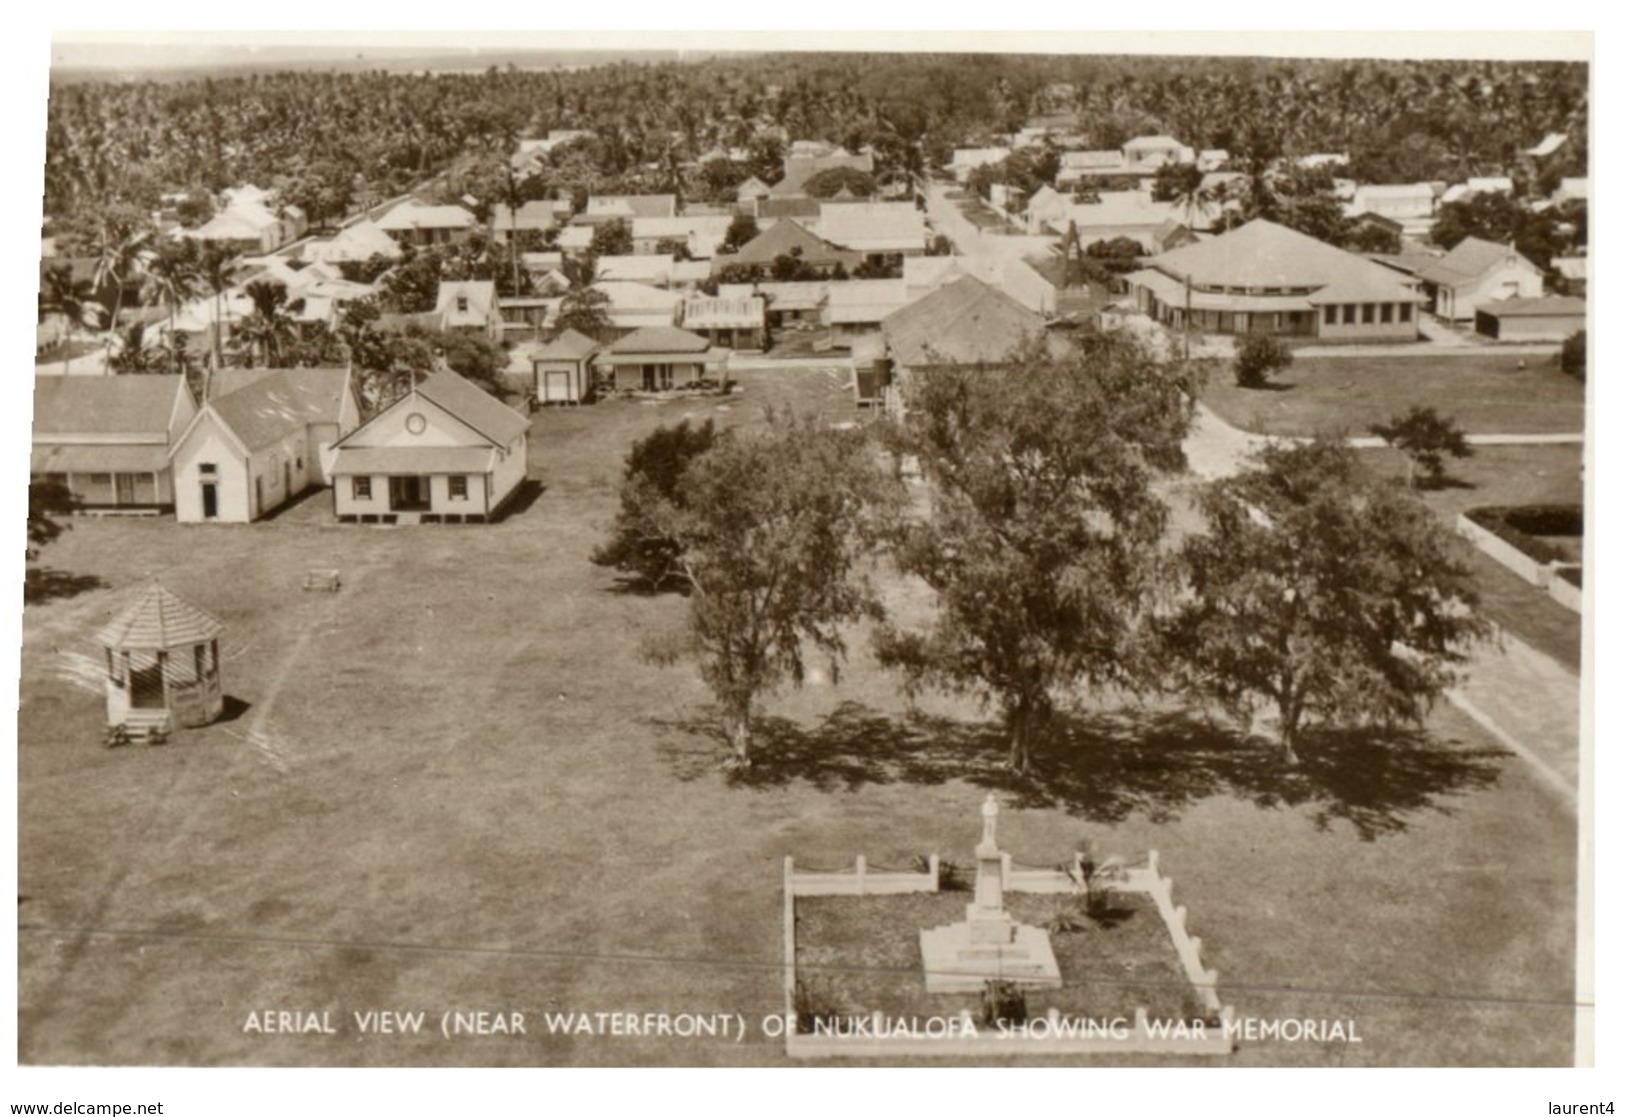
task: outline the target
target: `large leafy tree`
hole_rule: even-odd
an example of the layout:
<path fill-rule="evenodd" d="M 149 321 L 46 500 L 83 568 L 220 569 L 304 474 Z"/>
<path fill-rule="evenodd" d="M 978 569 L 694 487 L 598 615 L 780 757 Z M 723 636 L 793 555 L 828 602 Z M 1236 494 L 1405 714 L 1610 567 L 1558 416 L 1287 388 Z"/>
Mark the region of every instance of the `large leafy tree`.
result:
<path fill-rule="evenodd" d="M 1571 246 L 1572 238 L 1559 229 L 1560 216 L 1552 210 L 1534 211 L 1505 193 L 1485 192 L 1442 206 L 1430 234 L 1431 239 L 1445 248 L 1452 248 L 1469 236 L 1502 244 L 1509 243 L 1538 267 L 1547 268 L 1552 256 L 1561 254 Z"/>
<path fill-rule="evenodd" d="M 633 251 L 633 241 L 630 223 L 623 219 L 617 218 L 598 226 L 592 234 L 589 251 L 594 258 L 608 255 L 630 255 Z"/>
<path fill-rule="evenodd" d="M 1183 603 L 1167 622 L 1168 647 L 1186 686 L 1244 720 L 1266 707 L 1279 713 L 1278 737 L 1286 758 L 1294 764 L 1306 730 L 1315 724 L 1418 723 L 1433 700 L 1454 681 L 1472 643 L 1488 635 L 1489 627 L 1475 612 L 1478 597 L 1462 545 L 1403 484 L 1375 478 L 1341 441 L 1319 440 L 1311 443 L 1267 446 L 1243 473 L 1209 484 L 1200 497 L 1205 530 L 1188 538 L 1180 552 L 1189 590 Z"/>
<path fill-rule="evenodd" d="M 1178 467 L 1193 411 L 1189 368 L 1164 364 L 1145 344 L 1127 333 L 1086 333 L 1061 357 L 1037 347 L 1013 354 L 1000 368 L 946 366 L 911 380 L 906 423 L 897 449 L 918 464 L 929 493 L 930 515 L 902 520 L 894 533 L 897 563 L 937 592 L 938 616 L 926 629 L 888 627 L 878 641 L 882 660 L 904 670 L 911 689 L 930 684 L 973 695 L 998 708 L 1008 733 L 1010 765 L 1025 772 L 1061 704 L 1083 687 L 1143 684 L 1154 667 L 1143 624 L 1169 577 L 1159 550 L 1169 511 L 1154 487 L 1159 474 Z"/>
<path fill-rule="evenodd" d="M 835 431 L 813 420 L 775 414 L 763 430 L 727 432 L 682 470 L 676 498 L 654 512 L 656 530 L 676 543 L 675 569 L 688 591 L 689 613 L 685 640 L 657 652 L 657 659 L 692 657 L 719 706 L 735 764 L 749 764 L 755 719 L 761 699 L 785 682 L 801 683 L 811 650 L 827 654 L 833 677 L 846 650 L 845 625 L 879 610 L 865 574 L 876 526 L 882 519 L 892 484 L 860 431 Z"/>
<path fill-rule="evenodd" d="M 69 489 L 59 482 L 36 479 L 29 483 L 28 498 L 26 560 L 31 561 L 37 557 L 40 549 L 60 536 L 69 526 L 62 519 L 77 507 L 77 501 Z"/>
<path fill-rule="evenodd" d="M 679 542 L 667 534 L 667 508 L 683 508 L 687 492 L 678 485 L 690 463 L 713 447 L 717 434 L 713 423 L 692 424 L 686 419 L 673 426 L 662 426 L 633 444 L 625 462 L 620 491 L 620 506 L 610 540 L 593 552 L 593 562 L 622 571 L 647 589 L 658 590 L 684 585 L 676 562 L 683 552 Z"/>

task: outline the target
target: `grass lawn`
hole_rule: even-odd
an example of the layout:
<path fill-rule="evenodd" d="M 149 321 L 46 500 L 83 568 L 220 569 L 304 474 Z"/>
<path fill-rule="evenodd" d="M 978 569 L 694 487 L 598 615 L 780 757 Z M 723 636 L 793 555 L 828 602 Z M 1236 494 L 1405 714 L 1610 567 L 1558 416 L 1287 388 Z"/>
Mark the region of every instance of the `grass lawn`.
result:
<path fill-rule="evenodd" d="M 964 1010 L 979 1016 L 980 993 L 935 994 L 924 991 L 919 931 L 963 921 L 969 892 L 950 891 L 934 894 L 856 897 L 804 897 L 797 900 L 797 976 L 815 1003 L 810 1012 L 850 1018 L 879 1010 L 889 1017 L 953 1016 Z M 1053 1006 L 1065 1017 L 1133 1020 L 1136 1008 L 1145 1007 L 1150 1020 L 1193 1021 L 1207 1015 L 1183 971 L 1166 926 L 1150 896 L 1125 892 L 1115 896 L 1107 918 L 1097 922 L 1081 918 L 1078 928 L 1049 934 L 1064 985 L 1056 990 L 1031 989 L 1024 994 L 1029 1018 L 1043 1016 Z M 1073 897 L 1006 893 L 1006 908 L 1017 922 L 1044 929 L 1062 908 L 1076 912 L 1079 906 Z"/>
<path fill-rule="evenodd" d="M 1446 488 L 1422 491 L 1422 498 L 1452 527 L 1457 516 L 1469 509 L 1488 505 L 1567 504 L 1584 502 L 1583 448 L 1577 445 L 1500 445 L 1476 447 L 1472 457 L 1447 461 L 1448 484 Z M 1580 615 L 1552 600 L 1549 596 L 1474 547 L 1472 554 L 1483 598 L 1483 612 L 1508 631 L 1578 672 L 1581 666 L 1582 624 Z M 1382 448 L 1360 451 L 1363 458 L 1381 473 L 1404 476 L 1405 458 L 1398 451 Z"/>
<path fill-rule="evenodd" d="M 633 437 L 681 416 L 746 424 L 770 401 L 845 420 L 855 414 L 840 378 L 805 371 L 745 374 L 735 397 L 545 409 L 534 416 L 532 470 L 546 488 L 530 508 L 499 526 L 347 528 L 296 517 L 247 527 L 110 519 L 77 521 L 42 557 L 77 592 L 25 608 L 17 769 L 19 863 L 18 1060 L 46 1064 L 328 1065 L 783 1064 L 782 1043 L 763 1038 L 759 1018 L 781 1011 L 781 861 L 904 864 L 923 852 L 968 858 L 986 788 L 1005 796 L 1000 837 L 1019 862 L 1058 863 L 1087 837 L 1104 856 L 1158 849 L 1226 999 L 1244 1016 L 1357 1017 L 1362 1045 L 1260 1044 L 1242 1047 L 1233 1064 L 1567 1064 L 1572 1056 L 1575 820 L 1470 722 L 1441 706 L 1425 745 L 1330 739 L 1289 772 L 1270 753 L 1178 715 L 1097 710 L 1079 716 L 1036 782 L 1003 771 L 998 736 L 972 706 L 943 699 L 909 704 L 859 641 L 849 671 L 770 701 L 758 765 L 725 774 L 706 696 L 692 668 L 656 668 L 638 655 L 647 635 L 680 623 L 681 600 L 625 593 L 586 558 L 613 518 L 620 461 Z M 157 747 L 101 748 L 101 676 L 90 634 L 152 576 L 223 620 L 222 672 L 231 718 Z M 543 1011 L 737 1012 L 751 1022 L 747 1041 L 547 1035 Z M 443 1011 L 524 1011 L 527 1034 L 443 1039 L 434 1025 Z M 250 1012 L 331 1010 L 339 1035 L 245 1033 Z M 358 1035 L 347 1014 L 381 1008 L 429 1013 L 423 1036 Z M 308 566 L 340 567 L 341 593 L 300 592 Z"/>
<path fill-rule="evenodd" d="M 1202 400 L 1230 424 L 1259 434 L 1309 435 L 1324 432 L 1364 435 L 1372 423 L 1382 423 L 1416 405 L 1434 407 L 1470 433 L 1578 433 L 1585 427 L 1585 386 L 1542 358 L 1488 353 L 1465 356 L 1427 356 L 1300 358 L 1278 376 L 1273 388 L 1248 390 L 1237 387 L 1228 363 L 1214 368 Z"/>

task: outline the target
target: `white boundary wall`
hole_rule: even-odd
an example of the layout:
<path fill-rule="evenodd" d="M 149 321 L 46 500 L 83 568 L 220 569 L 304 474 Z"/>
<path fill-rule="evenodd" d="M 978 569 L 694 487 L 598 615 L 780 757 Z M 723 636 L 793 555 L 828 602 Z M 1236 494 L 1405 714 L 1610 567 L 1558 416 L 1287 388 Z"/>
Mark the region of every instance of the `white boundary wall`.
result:
<path fill-rule="evenodd" d="M 1531 584 L 1542 589 L 1555 601 L 1576 612 L 1583 611 L 1583 590 L 1557 576 L 1556 571 L 1559 564 L 1541 563 L 1487 529 L 1476 523 L 1463 513 L 1457 515 L 1456 531 L 1475 545 L 1481 551 Z"/>
<path fill-rule="evenodd" d="M 1184 1030 L 1170 1030 L 1163 1021 L 1154 1027 L 1143 1007 L 1135 1009 L 1133 1022 L 1104 1034 L 1101 1028 L 1081 1028 L 1062 1019 L 1057 1009 L 1028 1022 L 1025 1030 L 976 1027 L 967 1011 L 937 1023 L 942 1034 L 922 1035 L 906 1027 L 888 1032 L 888 1019 L 878 1010 L 870 1015 L 867 1034 L 800 1034 L 795 1029 L 796 956 L 795 903 L 796 896 L 880 895 L 939 891 L 940 860 L 931 854 L 927 873 L 869 873 L 866 858 L 859 854 L 852 870 L 832 872 L 797 871 L 790 856 L 784 860 L 784 1010 L 786 1053 L 792 1058 L 856 1058 L 906 1056 L 975 1056 L 1008 1055 L 1053 1056 L 1132 1053 L 1224 1056 L 1232 1052 L 1233 1009 L 1220 1001 L 1217 991 L 1218 970 L 1207 968 L 1201 960 L 1201 940 L 1188 933 L 1186 908 L 1172 903 L 1172 879 L 1161 875 L 1157 851 L 1151 850 L 1144 865 L 1128 869 L 1113 890 L 1150 895 L 1163 920 L 1186 975 L 1206 1010 L 1219 1017 L 1216 1025 L 1193 1024 Z M 1081 856 L 1074 854 L 1075 878 L 1065 870 L 1016 869 L 1003 854 L 1003 884 L 1009 892 L 1074 893 L 1081 878 Z"/>

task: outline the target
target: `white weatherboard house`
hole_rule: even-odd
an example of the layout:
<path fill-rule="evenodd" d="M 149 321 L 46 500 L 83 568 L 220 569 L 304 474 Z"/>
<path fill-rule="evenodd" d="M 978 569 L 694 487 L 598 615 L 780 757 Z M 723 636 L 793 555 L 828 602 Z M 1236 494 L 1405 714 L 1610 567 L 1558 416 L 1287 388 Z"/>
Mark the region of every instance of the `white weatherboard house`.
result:
<path fill-rule="evenodd" d="M 450 370 L 443 369 L 424 380 L 336 444 L 331 467 L 336 514 L 343 523 L 485 523 L 517 493 L 528 468 L 527 434 L 530 420 Z"/>
<path fill-rule="evenodd" d="M 1510 246 L 1468 236 L 1443 257 L 1423 264 L 1415 272 L 1432 301 L 1432 308 L 1439 317 L 1454 321 L 1472 321 L 1480 306 L 1497 300 L 1539 298 L 1544 292 L 1544 279 L 1540 269 Z"/>
<path fill-rule="evenodd" d="M 316 486 L 328 483 L 321 460 L 335 442 L 360 424 L 360 409 L 346 369 L 329 368 L 222 370 L 215 379 L 216 392 L 197 413 L 169 453 L 175 482 L 175 512 L 178 523 L 253 522 Z"/>
<path fill-rule="evenodd" d="M 38 376 L 35 380 L 31 478 L 63 485 L 86 507 L 155 510 L 175 504 L 169 456 L 171 446 L 195 415 L 197 407 L 182 375 L 144 375 L 140 376 Z"/>

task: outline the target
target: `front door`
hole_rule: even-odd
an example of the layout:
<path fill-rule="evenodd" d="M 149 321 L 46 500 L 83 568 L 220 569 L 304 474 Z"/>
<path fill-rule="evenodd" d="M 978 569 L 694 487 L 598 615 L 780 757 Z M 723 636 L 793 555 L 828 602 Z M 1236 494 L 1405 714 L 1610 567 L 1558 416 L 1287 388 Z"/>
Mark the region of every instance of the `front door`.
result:
<path fill-rule="evenodd" d="M 390 476 L 390 505 L 392 511 L 423 511 L 430 509 L 430 495 L 429 478 L 422 476 Z"/>
<path fill-rule="evenodd" d="M 544 402 L 571 402 L 570 383 L 571 374 L 567 371 L 547 370 L 544 374 Z"/>
<path fill-rule="evenodd" d="M 135 475 L 131 473 L 114 473 L 116 492 L 116 503 L 123 505 L 135 503 Z"/>
<path fill-rule="evenodd" d="M 284 501 L 291 500 L 294 495 L 292 484 L 292 467 L 291 462 L 283 462 Z"/>
<path fill-rule="evenodd" d="M 202 514 L 203 519 L 208 520 L 216 519 L 218 515 L 218 506 L 217 487 L 214 482 L 201 482 L 201 492 Z"/>

